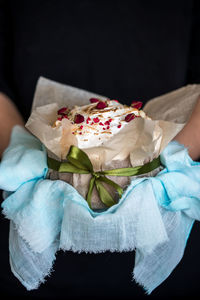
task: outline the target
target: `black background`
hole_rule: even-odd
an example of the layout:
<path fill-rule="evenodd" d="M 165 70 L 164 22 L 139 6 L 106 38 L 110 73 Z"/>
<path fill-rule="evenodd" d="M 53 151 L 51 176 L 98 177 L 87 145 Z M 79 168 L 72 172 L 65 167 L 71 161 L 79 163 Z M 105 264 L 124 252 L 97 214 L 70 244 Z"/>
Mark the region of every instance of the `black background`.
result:
<path fill-rule="evenodd" d="M 7 94 L 17 105 L 26 120 L 29 116 L 36 83 L 39 76 L 43 76 L 54 80 L 101 94 L 128 104 L 133 100 L 141 100 L 145 102 L 152 98 L 190 83 L 200 83 L 200 48 L 199 1 L 186 0 L 164 1 L 83 1 L 75 1 L 32 0 L 4 1 L 0 0 L 0 90 Z M 54 272 L 38 290 L 28 292 L 11 273 L 9 265 L 8 248 L 8 221 L 1 215 L 0 240 L 0 292 L 3 298 L 10 296 L 14 299 L 63 299 L 161 299 L 165 298 L 178 299 L 185 297 L 198 298 L 200 271 L 200 261 L 199 224 L 195 223 L 187 245 L 184 257 L 169 278 L 149 296 L 144 295 L 144 291 L 130 279 L 134 264 L 134 252 L 123 253 L 77 254 L 70 252 L 59 252 L 54 266 Z"/>

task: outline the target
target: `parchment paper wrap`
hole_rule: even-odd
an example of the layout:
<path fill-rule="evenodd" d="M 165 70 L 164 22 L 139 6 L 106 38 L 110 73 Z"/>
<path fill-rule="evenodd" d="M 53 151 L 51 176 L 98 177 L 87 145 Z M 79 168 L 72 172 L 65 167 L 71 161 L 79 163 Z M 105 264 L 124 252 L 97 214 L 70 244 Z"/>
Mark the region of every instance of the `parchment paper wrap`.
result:
<path fill-rule="evenodd" d="M 152 160 L 160 154 L 165 147 L 183 127 L 188 118 L 197 99 L 200 89 L 198 85 L 192 85 L 176 91 L 154 99 L 147 104 L 144 109 L 148 115 L 157 120 L 150 120 L 138 118 L 133 121 L 128 123 L 120 132 L 99 147 L 91 147 L 84 150 L 88 155 L 93 165 L 95 171 L 105 170 L 142 165 Z M 77 145 L 76 136 L 72 135 L 73 127 L 67 119 L 63 120 L 64 132 L 61 128 L 55 130 L 51 126 L 57 117 L 57 111 L 60 107 L 65 106 L 71 107 L 75 105 L 83 105 L 88 104 L 91 97 L 98 97 L 103 100 L 107 98 L 102 96 L 66 85 L 65 85 L 40 77 L 38 81 L 35 93 L 31 115 L 25 127 L 38 138 L 46 146 L 49 156 L 59 160 L 64 160 L 71 144 Z M 84 198 L 86 198 L 91 174 L 75 174 L 59 173 L 50 169 L 47 177 L 53 180 L 60 179 L 72 184 Z M 124 189 L 130 183 L 131 177 L 106 176 L 117 183 Z M 91 204 L 93 209 L 101 209 L 105 207 L 100 200 L 94 187 Z M 106 185 L 106 187 L 117 200 L 117 194 L 110 186 Z M 158 168 L 145 176 L 154 176 L 160 169 Z M 191 101 L 188 104 L 187 100 Z"/>

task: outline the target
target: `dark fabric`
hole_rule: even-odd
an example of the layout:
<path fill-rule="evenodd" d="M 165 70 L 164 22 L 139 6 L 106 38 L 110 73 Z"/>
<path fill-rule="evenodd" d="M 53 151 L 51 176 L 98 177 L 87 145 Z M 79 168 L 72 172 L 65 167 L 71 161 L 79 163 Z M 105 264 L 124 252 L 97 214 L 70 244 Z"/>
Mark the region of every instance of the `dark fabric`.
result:
<path fill-rule="evenodd" d="M 199 41 L 199 21 L 198 12 L 199 1 L 186 0 L 164 1 L 155 0 L 151 1 L 144 0 L 130 1 L 111 1 L 75 0 L 71 1 L 59 0 L 20 0 L 16 1 L 0 0 L 2 3 L 0 13 L 0 67 L 0 88 L 12 96 L 26 119 L 29 115 L 35 87 L 38 77 L 42 75 L 51 79 L 74 86 L 93 91 L 121 101 L 128 104 L 133 100 L 141 100 L 146 101 L 151 98 L 180 87 L 191 81 L 196 82 L 200 80 Z"/>
<path fill-rule="evenodd" d="M 4 92 L 15 102 L 26 120 L 29 116 L 36 83 L 39 76 L 44 76 L 50 79 L 98 93 L 128 104 L 133 100 L 140 100 L 145 102 L 149 99 L 187 84 L 200 82 L 200 48 L 199 1 L 187 0 L 162 1 L 158 0 L 114 1 L 75 0 L 71 1 L 62 0 L 32 0 L 4 1 L 0 0 L 0 91 Z M 134 262 L 134 253 L 77 254 L 70 252 L 58 252 L 53 274 L 37 291 L 28 292 L 10 272 L 8 253 L 8 221 L 1 216 L 0 231 L 0 294 L 5 297 L 10 296 L 14 299 L 62 299 L 101 299 L 161 299 L 165 298 L 176 299 L 184 297 L 195 297 L 198 290 L 198 282 L 200 275 L 200 248 L 198 228 L 199 224 L 195 224 L 183 260 L 168 279 L 147 298 L 141 288 L 130 279 Z"/>

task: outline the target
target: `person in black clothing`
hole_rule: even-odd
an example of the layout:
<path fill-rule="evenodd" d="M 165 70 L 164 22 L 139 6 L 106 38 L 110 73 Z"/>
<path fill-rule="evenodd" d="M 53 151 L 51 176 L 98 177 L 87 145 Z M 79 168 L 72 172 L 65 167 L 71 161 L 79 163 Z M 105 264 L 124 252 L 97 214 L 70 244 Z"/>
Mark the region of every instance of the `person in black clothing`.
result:
<path fill-rule="evenodd" d="M 14 125 L 19 124 L 23 126 L 30 113 L 32 101 L 37 80 L 41 76 L 66 84 L 95 92 L 118 100 L 124 104 L 129 104 L 134 100 L 139 100 L 145 102 L 154 97 L 178 88 L 190 83 L 200 83 L 200 77 L 200 5 L 198 0 L 150 1 L 141 0 L 127 1 L 102 1 L 82 0 L 66 1 L 62 0 L 24 1 L 0 0 L 0 153 L 2 154 L 8 144 L 11 130 Z M 0 239 L 1 243 L 0 252 L 0 293 L 3 298 L 7 297 L 25 299 L 78 299 L 83 298 L 110 299 L 142 299 L 147 297 L 141 287 L 132 281 L 131 273 L 134 262 L 134 252 L 123 253 L 79 254 L 68 251 L 58 253 L 53 272 L 51 276 L 38 290 L 27 292 L 24 288 L 12 274 L 9 266 L 8 249 L 8 232 L 9 222 L 1 215 Z M 189 240 L 183 260 L 165 282 L 150 295 L 149 299 L 165 298 L 176 299 L 186 296 L 195 297 L 198 290 L 198 280 L 200 273 L 198 230 L 195 224 Z M 185 141 L 186 146 L 193 124 L 200 126 L 197 120 L 200 113 L 199 106 L 195 114 L 195 120 L 183 134 L 178 136 L 178 141 Z M 195 153 L 193 158 L 197 158 L 200 153 L 200 139 L 196 138 L 191 141 L 194 145 Z M 70 277 L 65 276 L 66 270 Z"/>

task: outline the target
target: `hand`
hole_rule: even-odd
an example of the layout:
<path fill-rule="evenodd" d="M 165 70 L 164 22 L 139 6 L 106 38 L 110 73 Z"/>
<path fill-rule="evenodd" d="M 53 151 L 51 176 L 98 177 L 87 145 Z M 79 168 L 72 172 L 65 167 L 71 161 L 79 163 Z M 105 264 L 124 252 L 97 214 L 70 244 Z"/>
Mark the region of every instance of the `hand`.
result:
<path fill-rule="evenodd" d="M 14 104 L 5 94 L 1 93 L 0 94 L 0 141 L 1 139 L 0 148 L 0 159 L 3 152 L 8 145 L 10 138 L 11 131 L 13 127 L 13 126 L 18 125 L 24 126 L 24 122 L 20 114 Z"/>
<path fill-rule="evenodd" d="M 182 130 L 175 136 L 174 140 L 178 141 L 181 145 L 182 144 L 189 149 L 188 150 L 190 157 L 194 160 L 198 160 L 200 157 L 200 96 L 197 101 L 196 105 L 189 120 Z"/>

